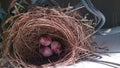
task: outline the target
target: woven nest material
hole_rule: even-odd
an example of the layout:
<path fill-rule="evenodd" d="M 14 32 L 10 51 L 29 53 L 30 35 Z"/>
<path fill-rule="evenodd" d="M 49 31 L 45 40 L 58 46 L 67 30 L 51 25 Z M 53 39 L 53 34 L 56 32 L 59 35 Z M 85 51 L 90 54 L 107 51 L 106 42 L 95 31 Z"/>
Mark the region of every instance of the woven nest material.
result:
<path fill-rule="evenodd" d="M 63 65 L 61 66 L 73 64 L 79 60 L 85 59 L 87 57 L 91 56 L 94 52 L 93 46 L 91 44 L 90 38 L 85 38 L 92 33 L 93 29 L 94 28 L 90 28 L 91 25 L 87 26 L 85 24 L 89 23 L 89 21 L 87 22 L 81 21 L 82 18 L 75 13 L 67 13 L 60 10 L 45 8 L 37 7 L 26 13 L 21 14 L 16 18 L 15 19 L 13 23 L 11 24 L 10 25 L 7 31 L 7 36 L 4 42 L 4 55 L 8 56 L 9 57 L 11 62 L 14 61 L 18 62 L 20 64 L 25 67 L 29 66 L 36 66 L 45 67 L 54 66 L 54 65 L 58 66 Z M 39 40 L 39 36 L 40 37 L 44 35 L 49 35 L 52 39 L 53 40 L 58 40 L 62 45 L 62 53 L 58 56 L 59 55 L 54 55 L 48 58 L 42 57 L 38 52 L 38 48 L 39 48 L 38 44 Z"/>

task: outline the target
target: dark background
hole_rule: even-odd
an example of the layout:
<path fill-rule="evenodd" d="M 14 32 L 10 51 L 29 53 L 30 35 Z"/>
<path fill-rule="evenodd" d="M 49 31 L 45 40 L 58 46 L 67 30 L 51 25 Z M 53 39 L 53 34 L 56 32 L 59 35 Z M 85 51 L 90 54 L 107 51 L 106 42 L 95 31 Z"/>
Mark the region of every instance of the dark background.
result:
<path fill-rule="evenodd" d="M 104 26 L 102 27 L 105 28 L 109 28 L 113 27 L 120 26 L 120 0 L 91 0 L 95 7 L 101 11 L 105 16 L 106 18 L 106 22 Z M 74 5 L 78 3 L 79 2 L 81 1 L 79 0 L 57 0 L 60 4 L 62 7 L 68 6 L 68 3 L 71 3 L 71 5 Z"/>

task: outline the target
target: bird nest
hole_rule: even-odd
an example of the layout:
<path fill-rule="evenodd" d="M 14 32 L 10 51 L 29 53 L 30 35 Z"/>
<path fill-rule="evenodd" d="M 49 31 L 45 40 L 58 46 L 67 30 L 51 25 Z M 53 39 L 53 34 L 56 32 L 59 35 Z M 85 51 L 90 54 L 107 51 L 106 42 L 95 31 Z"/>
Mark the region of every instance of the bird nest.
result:
<path fill-rule="evenodd" d="M 89 26 L 90 21 L 82 21 L 83 18 L 79 16 L 77 12 L 73 12 L 69 13 L 69 11 L 64 11 L 60 9 L 36 7 L 25 13 L 20 14 L 13 19 L 9 26 L 7 30 L 3 32 L 4 39 L 3 44 L 4 42 L 3 50 L 4 56 L 8 57 L 8 60 L 16 66 L 14 62 L 16 62 L 20 65 L 27 68 L 28 67 L 41 67 L 46 68 L 52 66 L 60 66 L 69 65 L 73 64 L 90 56 L 93 55 L 95 49 L 94 48 L 91 43 L 91 41 L 90 37 L 88 37 L 94 30 L 94 29 L 90 24 Z M 56 40 L 60 42 L 62 46 L 61 47 L 62 52 L 58 55 L 55 55 L 55 54 L 49 57 L 40 56 L 42 55 L 40 54 L 39 53 L 39 47 L 40 49 L 39 42 L 39 37 L 46 35 L 50 36 L 52 40 Z"/>

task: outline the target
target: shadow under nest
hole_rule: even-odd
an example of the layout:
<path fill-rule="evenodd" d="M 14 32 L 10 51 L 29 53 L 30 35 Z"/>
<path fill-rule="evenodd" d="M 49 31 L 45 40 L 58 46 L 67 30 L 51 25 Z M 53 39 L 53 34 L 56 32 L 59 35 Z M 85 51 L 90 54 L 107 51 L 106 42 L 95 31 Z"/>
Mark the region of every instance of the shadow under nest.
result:
<path fill-rule="evenodd" d="M 52 8 L 53 9 L 48 8 L 36 7 L 29 11 L 29 12 L 18 15 L 10 25 L 7 30 L 6 29 L 3 33 L 4 39 L 4 44 L 3 49 L 4 55 L 8 56 L 9 58 L 20 63 L 24 63 L 26 65 L 45 66 L 52 66 L 53 64 L 56 65 L 69 65 L 74 63 L 87 57 L 91 56 L 94 52 L 95 49 L 94 48 L 91 43 L 90 38 L 89 36 L 87 39 L 87 36 L 91 34 L 93 31 L 94 30 L 91 25 L 84 25 L 91 22 L 87 21 L 85 22 L 81 21 L 82 18 L 77 14 L 79 13 L 75 12 L 69 13 L 69 11 L 65 11 L 65 12 L 60 9 L 56 9 Z M 56 40 L 60 42 L 62 45 L 62 53 L 59 55 L 53 55 L 49 57 L 45 57 L 41 56 L 38 52 L 39 48 L 38 43 L 39 45 L 39 38 L 44 35 L 48 35 L 53 39 L 51 40 Z M 89 27 L 90 26 L 92 27 Z"/>

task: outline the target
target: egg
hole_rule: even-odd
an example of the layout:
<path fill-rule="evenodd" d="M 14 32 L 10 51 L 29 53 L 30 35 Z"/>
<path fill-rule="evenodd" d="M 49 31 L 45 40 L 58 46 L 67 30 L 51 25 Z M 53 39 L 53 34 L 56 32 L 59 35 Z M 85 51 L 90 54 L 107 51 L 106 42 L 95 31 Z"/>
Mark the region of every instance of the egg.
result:
<path fill-rule="evenodd" d="M 47 36 L 41 36 L 39 40 L 39 44 L 43 45 L 44 46 L 49 46 L 51 43 L 52 42 L 51 37 Z"/>
<path fill-rule="evenodd" d="M 51 50 L 56 54 L 60 54 L 62 52 L 61 48 L 61 44 L 57 41 L 53 41 L 51 44 Z"/>
<path fill-rule="evenodd" d="M 49 57 L 53 55 L 53 54 L 52 50 L 48 47 L 44 47 L 39 49 L 39 53 L 41 54 L 45 57 Z"/>

